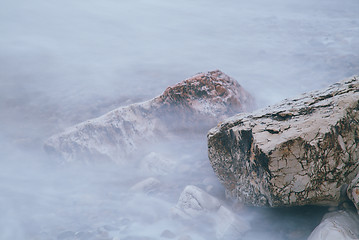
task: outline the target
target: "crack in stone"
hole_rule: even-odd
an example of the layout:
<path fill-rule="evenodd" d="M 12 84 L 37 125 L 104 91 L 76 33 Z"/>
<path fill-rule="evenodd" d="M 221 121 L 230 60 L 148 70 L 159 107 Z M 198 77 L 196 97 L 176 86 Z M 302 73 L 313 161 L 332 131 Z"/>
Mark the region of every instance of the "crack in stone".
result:
<path fill-rule="evenodd" d="M 359 102 L 359 81 L 352 79 L 350 88 L 345 82 L 333 85 L 326 90 L 308 94 L 299 99 L 286 100 L 281 104 L 258 111 L 249 115 L 242 114 L 232 118 L 226 128 L 228 140 L 227 146 L 220 147 L 224 144 L 216 144 L 220 138 L 222 129 L 218 128 L 209 137 L 209 144 L 212 148 L 209 157 L 213 166 L 218 166 L 215 162 L 219 160 L 239 162 L 231 165 L 234 176 L 238 176 L 231 189 L 229 195 L 235 196 L 246 204 L 261 206 L 260 195 L 266 196 L 268 206 L 286 206 L 312 204 L 332 204 L 340 201 L 338 191 L 342 185 L 348 183 L 359 169 L 359 151 L 357 147 L 359 143 Z M 223 179 L 220 175 L 218 169 L 214 167 L 215 172 Z M 250 141 L 251 145 L 248 152 L 247 142 Z M 244 164 L 239 163 L 243 161 L 249 161 Z M 244 133 L 251 131 L 248 136 Z M 227 151 L 228 146 L 233 150 Z"/>

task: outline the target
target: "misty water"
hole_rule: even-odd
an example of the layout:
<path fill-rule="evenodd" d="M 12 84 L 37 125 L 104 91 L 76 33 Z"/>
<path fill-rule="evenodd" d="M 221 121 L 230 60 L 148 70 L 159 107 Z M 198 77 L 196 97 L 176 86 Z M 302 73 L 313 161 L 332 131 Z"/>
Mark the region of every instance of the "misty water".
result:
<path fill-rule="evenodd" d="M 147 153 L 164 158 L 173 164 L 167 169 L 159 169 L 155 175 L 163 184 L 159 191 L 148 193 L 132 192 L 130 187 L 152 175 L 136 166 L 137 159 L 125 159 L 130 164 L 123 166 L 105 163 L 89 164 L 60 164 L 43 151 L 43 143 L 48 137 L 82 121 L 99 116 L 117 107 L 150 99 L 162 93 L 166 88 L 197 73 L 219 69 L 234 78 L 257 99 L 257 108 L 266 106 L 307 91 L 314 90 L 359 73 L 359 2 L 355 0 L 301 0 L 243 1 L 185 0 L 181 1 L 145 0 L 87 0 L 65 1 L 43 0 L 0 0 L 0 166 L 0 239 L 22 240 L 83 239 L 158 239 L 174 234 L 174 239 L 217 239 L 209 219 L 184 220 L 173 218 L 171 213 L 185 185 L 194 185 L 208 191 L 230 207 L 234 204 L 224 199 L 223 189 L 215 177 L 207 158 L 206 135 L 193 135 L 147 147 Z M 243 239 L 306 239 L 327 209 L 316 208 L 286 209 L 267 209 L 245 208 L 236 210 L 240 217 L 251 224 L 252 229 Z"/>

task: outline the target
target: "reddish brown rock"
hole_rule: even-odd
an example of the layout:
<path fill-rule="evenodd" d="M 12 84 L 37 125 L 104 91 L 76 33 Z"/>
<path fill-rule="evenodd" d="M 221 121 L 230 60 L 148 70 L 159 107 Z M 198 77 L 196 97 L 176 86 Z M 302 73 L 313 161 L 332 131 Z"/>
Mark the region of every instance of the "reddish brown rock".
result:
<path fill-rule="evenodd" d="M 220 108 L 216 105 L 226 106 L 226 109 L 221 108 L 226 112 L 243 112 L 252 109 L 253 105 L 253 98 L 234 80 L 227 75 L 220 71 L 216 70 L 211 72 L 198 74 L 175 85 L 167 88 L 161 96 L 155 98 L 155 102 L 162 103 L 166 105 L 175 106 L 179 105 L 200 110 L 199 107 L 210 107 L 214 109 L 215 107 Z M 210 106 L 201 106 L 200 103 L 208 102 L 214 105 Z"/>
<path fill-rule="evenodd" d="M 118 162 L 127 154 L 137 152 L 144 144 L 156 141 L 165 136 L 177 135 L 187 132 L 204 134 L 219 121 L 237 113 L 250 110 L 253 106 L 253 98 L 234 80 L 219 70 L 198 74 L 166 89 L 163 94 L 151 100 L 116 109 L 98 118 L 86 121 L 68 129 L 64 132 L 50 138 L 45 145 L 46 151 L 57 153 L 68 161 L 80 158 L 84 160 L 107 159 Z"/>

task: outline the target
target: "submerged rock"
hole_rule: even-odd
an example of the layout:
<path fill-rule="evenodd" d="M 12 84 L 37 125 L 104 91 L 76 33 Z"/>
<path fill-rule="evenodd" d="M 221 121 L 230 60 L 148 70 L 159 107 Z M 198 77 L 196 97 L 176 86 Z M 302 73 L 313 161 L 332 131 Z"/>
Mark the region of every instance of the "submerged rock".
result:
<path fill-rule="evenodd" d="M 186 220 L 199 218 L 206 219 L 210 229 L 213 229 L 217 239 L 222 240 L 241 239 L 244 233 L 250 230 L 250 226 L 248 222 L 242 219 L 227 207 L 223 206 L 220 200 L 201 189 L 195 186 L 189 185 L 183 190 L 176 206 L 172 211 L 172 214 Z"/>
<path fill-rule="evenodd" d="M 292 100 L 285 100 L 281 103 L 249 114 L 239 114 L 222 122 L 208 133 L 208 151 L 211 164 L 215 172 L 226 188 L 228 195 L 245 204 L 259 206 L 272 206 L 321 205 L 337 205 L 340 201 L 340 188 L 352 181 L 359 170 L 359 81 L 356 77 L 332 85 L 328 88 L 321 91 L 310 92 Z"/>
<path fill-rule="evenodd" d="M 174 209 L 172 210 L 172 214 L 186 219 L 197 217 L 208 213 L 213 212 L 219 209 L 221 205 L 221 203 L 219 200 L 198 187 L 191 185 L 185 187 L 179 198 L 178 202 Z"/>
<path fill-rule="evenodd" d="M 160 188 L 161 184 L 161 183 L 158 179 L 151 177 L 137 183 L 130 188 L 130 190 L 136 192 L 140 192 L 144 193 L 149 194 L 156 192 Z"/>
<path fill-rule="evenodd" d="M 322 221 L 315 229 L 311 234 L 307 240 L 354 240 L 359 239 L 359 217 L 356 213 L 344 211 L 338 211 L 336 212 L 329 213 L 324 216 Z"/>
<path fill-rule="evenodd" d="M 171 173 L 175 169 L 176 165 L 175 161 L 170 157 L 156 152 L 151 152 L 145 156 L 141 162 L 139 166 L 140 170 L 143 174 L 160 175 L 167 175 Z"/>
<path fill-rule="evenodd" d="M 218 210 L 215 215 L 215 227 L 216 235 L 217 239 L 222 240 L 237 240 L 242 238 L 243 234 L 244 233 L 250 230 L 250 227 L 248 223 L 237 216 L 231 211 L 227 208 L 223 206 L 221 206 Z"/>
<path fill-rule="evenodd" d="M 175 85 L 166 89 L 163 94 L 149 101 L 119 108 L 98 118 L 86 121 L 68 129 L 63 132 L 48 139 L 44 147 L 47 152 L 56 153 L 68 162 L 77 159 L 88 161 L 102 159 L 106 159 L 117 162 L 121 162 L 124 156 L 136 152 L 146 143 L 152 143 L 161 138 L 185 132 L 207 132 L 210 127 L 225 118 L 237 113 L 250 110 L 253 105 L 253 98 L 234 80 L 219 70 L 198 74 Z"/>

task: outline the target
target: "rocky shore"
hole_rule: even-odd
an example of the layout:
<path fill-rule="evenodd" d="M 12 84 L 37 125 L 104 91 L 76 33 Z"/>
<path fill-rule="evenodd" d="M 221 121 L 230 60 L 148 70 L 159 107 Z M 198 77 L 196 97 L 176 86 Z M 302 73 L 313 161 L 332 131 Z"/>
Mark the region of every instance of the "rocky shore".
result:
<path fill-rule="evenodd" d="M 255 105 L 253 97 L 234 80 L 217 69 L 211 72 L 198 74 L 166 89 L 163 94 L 149 101 L 119 108 L 98 118 L 86 121 L 50 138 L 45 144 L 45 150 L 60 157 L 62 162 L 101 162 L 105 160 L 120 168 L 111 183 L 121 180 L 125 184 L 115 202 L 129 209 L 117 209 L 123 222 L 79 231 L 75 229 L 58 232 L 58 239 L 104 239 L 108 240 L 129 239 L 155 239 L 152 234 L 145 235 L 149 229 L 156 228 L 157 238 L 186 240 L 193 239 L 242 240 L 265 239 L 299 240 L 307 238 L 311 240 L 332 239 L 342 240 L 359 238 L 359 220 L 357 212 L 359 205 L 359 151 L 357 145 L 359 141 L 359 80 L 355 78 L 344 80 L 323 90 L 311 92 L 266 108 L 251 112 Z M 197 141 L 193 135 L 201 136 L 216 125 L 208 134 L 208 160 L 193 143 Z M 176 228 L 165 226 L 162 222 L 175 222 Z M 148 230 L 141 228 L 141 220 Z M 217 176 L 210 175 L 212 168 Z M 130 164 L 128 159 L 137 160 Z M 174 150 L 177 145 L 181 150 Z"/>

